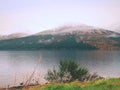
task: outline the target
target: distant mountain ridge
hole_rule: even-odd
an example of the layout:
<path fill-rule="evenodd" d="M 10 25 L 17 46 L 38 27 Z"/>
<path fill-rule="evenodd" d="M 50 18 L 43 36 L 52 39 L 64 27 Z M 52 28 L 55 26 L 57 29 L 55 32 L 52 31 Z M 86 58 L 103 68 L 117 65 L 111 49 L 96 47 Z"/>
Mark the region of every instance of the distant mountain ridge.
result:
<path fill-rule="evenodd" d="M 64 26 L 56 28 L 52 30 L 48 30 L 46 31 L 40 32 L 36 34 L 24 37 L 16 38 L 12 39 L 0 40 L 0 50 L 31 50 L 48 49 L 72 49 L 89 50 L 120 50 L 120 33 L 118 33 L 104 29 L 85 25 L 79 25 L 75 26 Z"/>
<path fill-rule="evenodd" d="M 52 35 L 57 34 L 67 34 L 65 33 L 69 34 L 67 33 L 73 34 L 71 33 L 76 33 L 80 32 L 84 34 L 85 33 L 92 33 L 96 32 L 96 31 L 100 33 L 100 31 L 101 31 L 105 32 L 103 31 L 104 29 L 102 31 L 102 28 L 92 27 L 94 26 L 82 25 L 73 25 L 71 26 L 68 25 L 64 26 L 58 27 L 53 30 L 48 30 L 38 33 L 38 35 L 41 34 L 39 35 L 44 34 L 44 35 L 47 34 L 54 34 Z"/>
<path fill-rule="evenodd" d="M 0 35 L 0 40 L 13 39 L 20 38 L 28 36 L 28 34 L 24 33 L 12 33 L 14 34 L 4 35 Z"/>
<path fill-rule="evenodd" d="M 80 35 L 80 36 L 84 35 L 88 35 L 90 38 L 90 36 L 93 37 L 91 36 L 105 37 L 119 37 L 120 35 L 120 33 L 119 33 L 112 31 L 101 28 L 93 27 L 94 26 L 82 25 L 79 25 L 75 26 L 64 26 L 56 28 L 53 30 L 48 30 L 41 32 L 40 32 L 35 35 Z"/>

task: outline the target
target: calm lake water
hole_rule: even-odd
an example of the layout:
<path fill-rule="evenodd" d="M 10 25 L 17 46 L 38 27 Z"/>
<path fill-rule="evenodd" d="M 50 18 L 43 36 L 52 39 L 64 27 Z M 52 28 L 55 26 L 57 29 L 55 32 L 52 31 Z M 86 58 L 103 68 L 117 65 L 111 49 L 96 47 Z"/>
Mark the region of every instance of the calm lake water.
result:
<path fill-rule="evenodd" d="M 88 68 L 91 73 L 93 73 L 95 72 L 102 76 L 107 77 L 120 77 L 120 51 L 88 51 L 70 50 L 42 50 L 38 51 L 0 51 L 0 87 L 4 87 L 8 85 L 17 85 L 21 82 L 25 82 L 30 76 L 32 73 L 33 72 L 35 71 L 34 76 L 35 79 L 39 80 L 40 84 L 41 83 L 45 82 L 44 77 L 45 73 L 50 69 L 57 68 L 58 64 L 61 59 L 68 58 L 75 59 L 80 65 L 85 67 Z"/>

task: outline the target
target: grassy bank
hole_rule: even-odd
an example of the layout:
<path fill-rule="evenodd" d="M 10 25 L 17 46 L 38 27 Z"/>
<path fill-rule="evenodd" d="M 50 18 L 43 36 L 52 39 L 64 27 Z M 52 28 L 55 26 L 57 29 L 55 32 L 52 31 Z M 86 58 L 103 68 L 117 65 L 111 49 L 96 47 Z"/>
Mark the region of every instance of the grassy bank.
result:
<path fill-rule="evenodd" d="M 21 89 L 24 90 L 120 90 L 120 79 L 110 78 L 112 79 L 106 79 L 93 81 L 85 82 L 81 83 L 83 82 L 76 81 L 69 83 L 53 83 L 47 84 L 40 86 L 41 85 L 36 86 L 32 86 Z"/>

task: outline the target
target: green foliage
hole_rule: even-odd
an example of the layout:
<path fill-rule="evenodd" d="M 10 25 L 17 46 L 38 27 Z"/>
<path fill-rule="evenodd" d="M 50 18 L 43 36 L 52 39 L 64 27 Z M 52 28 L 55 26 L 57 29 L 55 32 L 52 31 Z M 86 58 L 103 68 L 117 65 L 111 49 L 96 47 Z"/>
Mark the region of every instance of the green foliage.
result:
<path fill-rule="evenodd" d="M 60 70 L 60 74 L 62 71 L 63 74 L 67 73 L 70 73 L 71 77 L 71 80 L 70 81 L 78 79 L 78 80 L 82 81 L 82 78 L 88 74 L 88 70 L 85 68 L 79 67 L 79 66 L 75 61 L 69 60 L 71 61 L 67 60 L 63 60 L 65 61 L 60 61 L 60 67 L 59 65 Z M 64 72 L 65 73 L 63 73 L 63 72 Z M 64 76 L 65 75 L 63 75 L 63 76 Z"/>
<path fill-rule="evenodd" d="M 29 90 L 116 90 L 120 90 L 120 79 L 118 78 L 113 78 L 109 79 L 105 79 L 92 81 L 86 82 L 82 82 L 76 81 L 69 83 L 52 83 L 41 86 L 42 85 L 38 86 L 34 86 L 30 87 Z M 29 89 L 28 88 L 24 88 L 21 90 L 27 90 Z"/>
<path fill-rule="evenodd" d="M 82 90 L 80 86 L 78 85 L 74 85 L 62 84 L 57 84 L 55 85 L 51 85 L 42 89 L 43 90 Z"/>
<path fill-rule="evenodd" d="M 112 78 L 114 79 L 107 79 L 109 80 L 102 79 L 104 80 L 99 80 L 93 83 L 94 84 L 89 84 L 84 87 L 83 86 L 83 90 L 120 90 L 120 79 L 116 79 Z"/>
<path fill-rule="evenodd" d="M 48 71 L 46 79 L 51 82 L 54 82 L 58 80 L 59 78 L 59 74 L 54 68 L 52 72 L 51 70 Z"/>
<path fill-rule="evenodd" d="M 93 82 L 94 81 L 87 82 L 83 84 L 79 82 L 65 83 L 64 84 L 62 83 L 52 84 L 47 86 L 40 89 L 38 90 L 120 90 L 120 79 L 118 79 L 112 78 L 114 79 L 109 79 L 97 80 Z"/>
<path fill-rule="evenodd" d="M 85 68 L 80 67 L 75 61 L 69 60 L 62 60 L 64 61 L 60 61 L 59 66 L 59 67 L 58 71 L 54 69 L 52 71 L 48 71 L 46 78 L 47 80 L 51 82 L 56 82 L 54 81 L 59 82 L 67 82 L 75 80 L 79 79 L 77 80 L 83 81 L 85 77 L 88 73 L 88 70 Z"/>

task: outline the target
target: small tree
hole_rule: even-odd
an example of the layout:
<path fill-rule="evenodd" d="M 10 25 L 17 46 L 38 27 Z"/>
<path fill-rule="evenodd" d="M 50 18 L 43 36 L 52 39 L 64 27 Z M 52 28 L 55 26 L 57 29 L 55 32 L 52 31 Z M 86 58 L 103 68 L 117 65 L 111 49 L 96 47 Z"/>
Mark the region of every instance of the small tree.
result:
<path fill-rule="evenodd" d="M 48 71 L 46 79 L 49 81 L 56 81 L 63 82 L 72 81 L 77 79 L 81 81 L 83 81 L 84 77 L 88 74 L 88 70 L 85 68 L 78 66 L 80 65 L 75 62 L 76 61 L 70 60 L 62 60 L 61 62 L 60 60 L 59 67 L 58 71 L 54 69 L 52 70 L 54 71 Z"/>
<path fill-rule="evenodd" d="M 83 78 L 88 74 L 88 70 L 85 68 L 78 66 L 80 65 L 75 62 L 76 61 L 71 60 L 69 61 L 67 60 L 63 60 L 65 61 L 60 61 L 60 67 L 59 65 L 60 71 L 58 72 L 62 73 L 60 72 L 64 72 L 63 75 L 64 73 L 63 78 L 65 74 L 68 73 L 71 75 L 71 81 L 78 79 L 78 80 L 82 81 Z"/>

